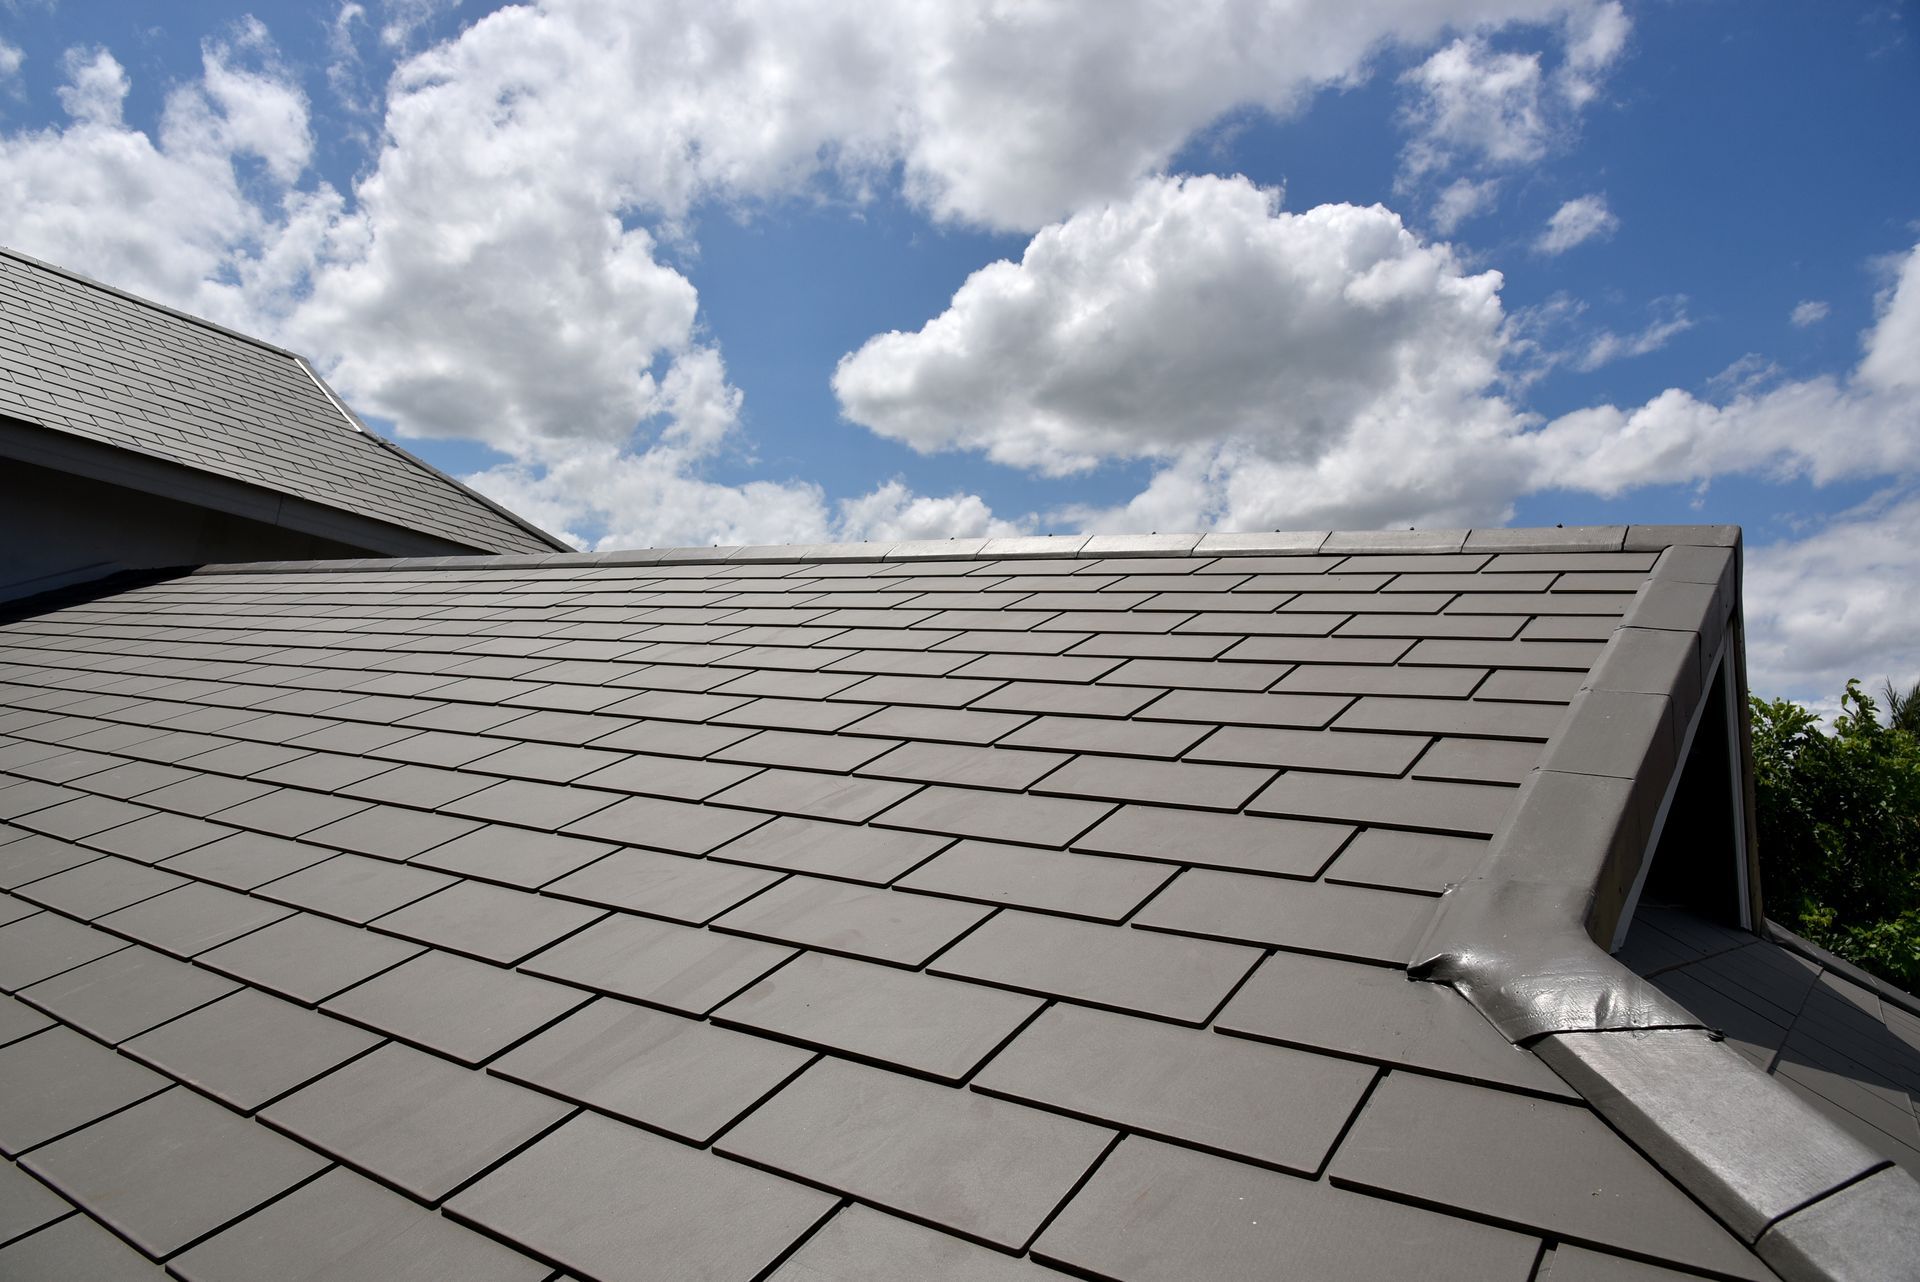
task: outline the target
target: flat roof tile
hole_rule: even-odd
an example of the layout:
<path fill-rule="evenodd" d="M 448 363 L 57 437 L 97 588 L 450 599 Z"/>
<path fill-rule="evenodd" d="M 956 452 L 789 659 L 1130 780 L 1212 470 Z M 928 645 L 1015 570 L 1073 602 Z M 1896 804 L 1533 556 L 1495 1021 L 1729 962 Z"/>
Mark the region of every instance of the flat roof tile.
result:
<path fill-rule="evenodd" d="M 307 1149 L 188 1090 L 176 1087 L 39 1149 L 24 1159 L 29 1167 L 152 1256 L 167 1256 L 325 1168 L 325 1160 Z"/>
<path fill-rule="evenodd" d="M 257 931 L 198 955 L 196 962 L 261 988 L 307 1004 L 316 1004 L 423 951 L 419 944 L 383 936 L 307 912 L 292 914 Z"/>
<path fill-rule="evenodd" d="M 850 771 L 889 751 L 897 742 L 884 739 L 775 730 L 763 730 L 737 742 L 718 748 L 713 754 L 717 759 L 759 765 L 786 766 L 813 770 Z"/>
<path fill-rule="evenodd" d="M 1417 829 L 1465 835 L 1491 836 L 1512 807 L 1516 791 L 1508 787 L 1411 779 L 1380 780 L 1300 771 L 1284 773 L 1248 804 L 1252 813 Z"/>
<path fill-rule="evenodd" d="M 69 1029 L 55 1027 L 0 1048 L 0 1151 L 12 1157 L 169 1087 L 169 1080 Z"/>
<path fill-rule="evenodd" d="M 878 816 L 880 824 L 946 834 L 1063 847 L 1107 814 L 1113 807 L 1105 802 L 1023 795 L 1003 795 L 947 786 L 929 786 Z"/>
<path fill-rule="evenodd" d="M 336 1168 L 181 1255 L 174 1263 L 183 1275 L 197 1282 L 250 1282 L 254 1279 L 321 1275 L 334 1282 L 381 1282 L 405 1276 L 458 1278 L 465 1282 L 540 1282 L 552 1272 L 547 1266 L 435 1214 L 347 1170 Z"/>
<path fill-rule="evenodd" d="M 1042 1006 L 1040 1000 L 991 988 L 808 951 L 757 982 L 714 1012 L 715 1021 L 740 1026 L 841 1054 L 952 1082 L 961 1081 Z"/>
<path fill-rule="evenodd" d="M 764 939 L 913 967 L 919 966 L 989 915 L 992 909 L 968 903 L 795 875 L 725 914 L 714 923 L 717 928 Z"/>
<path fill-rule="evenodd" d="M 224 996 L 239 987 L 232 981 L 136 945 L 87 963 L 22 990 L 20 996 L 54 1015 L 62 1022 L 113 1045 Z"/>
<path fill-rule="evenodd" d="M 748 1282 L 762 1273 L 836 1206 L 832 1195 L 694 1149 L 597 1114 L 584 1112 L 457 1195 L 449 1204 L 450 1213 L 584 1276 L 621 1275 L 670 1259 L 678 1276 L 693 1282 Z M 634 1189 L 647 1189 L 649 1196 L 635 1199 Z"/>
<path fill-rule="evenodd" d="M 1166 758 L 1178 757 L 1208 732 L 1200 726 L 1055 715 L 1037 717 L 1001 740 L 1002 745 L 1048 749 L 1064 752 L 1096 751 L 1111 754 Z"/>
<path fill-rule="evenodd" d="M 102 926 L 179 957 L 189 958 L 288 915 L 290 909 L 201 883 L 189 883 L 98 919 Z"/>
<path fill-rule="evenodd" d="M 251 1111 L 375 1046 L 381 1039 L 363 1029 L 250 989 L 243 989 L 134 1038 L 125 1044 L 124 1052 L 243 1111 Z"/>
<path fill-rule="evenodd" d="M 952 843 L 948 837 L 786 816 L 782 816 L 712 851 L 711 858 L 781 871 L 792 871 L 875 884 L 888 884 Z"/>
<path fill-rule="evenodd" d="M 469 1064 L 477 1064 L 590 999 L 588 993 L 432 949 L 374 977 L 324 1003 L 323 1009 Z"/>
<path fill-rule="evenodd" d="M 488 1067 L 492 1073 L 703 1146 L 811 1061 L 812 1052 L 669 1013 L 602 997 L 501 1056 Z"/>
<path fill-rule="evenodd" d="M 929 965 L 930 972 L 1195 1025 L 1203 1023 L 1260 958 L 1260 950 L 1231 944 L 1107 926 L 1037 913 L 1004 910 Z"/>
<path fill-rule="evenodd" d="M 391 1042 L 339 1068 L 261 1111 L 262 1119 L 346 1163 L 431 1204 L 568 1115 L 573 1106 L 492 1076 L 468 1072 L 446 1060 Z"/>
<path fill-rule="evenodd" d="M 1355 831 L 1348 825 L 1202 812 L 1153 806 L 1125 805 L 1073 842 L 1073 849 L 1176 863 L 1311 878 L 1320 871 Z"/>
<path fill-rule="evenodd" d="M 144 862 L 155 863 L 214 841 L 233 832 L 229 827 L 193 817 L 158 812 L 88 837 L 89 845 Z M 0 853 L 0 862 L 4 862 L 5 855 Z"/>
<path fill-rule="evenodd" d="M 1173 1277 L 1169 1264 L 1182 1275 L 1231 1282 L 1258 1282 L 1272 1277 L 1276 1261 L 1317 1282 L 1372 1282 L 1380 1278 L 1418 1277 L 1436 1282 L 1523 1282 L 1531 1276 L 1539 1246 L 1532 1237 L 1359 1194 L 1140 1137 L 1128 1137 L 1034 1244 L 1034 1258 L 1112 1278 Z"/>
<path fill-rule="evenodd" d="M 405 860 L 480 827 L 475 821 L 393 806 L 376 805 L 302 835 L 306 841 L 392 860 Z"/>
<path fill-rule="evenodd" d="M 1136 925 L 1150 929 L 1398 964 L 1410 957 L 1433 912 L 1430 899 L 1369 888 L 1299 881 L 1208 869 L 1187 869 L 1134 919 Z"/>
<path fill-rule="evenodd" d="M 702 855 L 767 821 L 767 815 L 658 798 L 629 797 L 565 827 L 567 833 L 688 855 Z"/>
<path fill-rule="evenodd" d="M 1271 770 L 1229 765 L 1198 764 L 1190 761 L 1169 762 L 1135 758 L 1115 758 L 1089 754 L 1079 756 L 1034 786 L 1037 793 L 1119 801 L 1237 811 L 1274 776 Z"/>
<path fill-rule="evenodd" d="M 900 1279 L 940 1279 L 944 1282 L 1046 1282 L 1057 1275 L 1034 1264 L 857 1204 L 846 1206 L 796 1251 L 767 1282 L 896 1282 Z"/>
<path fill-rule="evenodd" d="M 21 826 L 54 836 L 81 840 L 154 813 L 149 807 L 111 797 L 88 796 L 70 800 L 20 817 L 15 821 Z"/>
<path fill-rule="evenodd" d="M 259 896 L 361 925 L 405 905 L 454 884 L 457 879 L 438 872 L 354 854 L 340 854 L 257 887 Z"/>
<path fill-rule="evenodd" d="M 1318 731 L 1265 727 L 1228 726 L 1218 729 L 1185 755 L 1188 761 L 1231 763 L 1352 774 L 1395 776 L 1403 775 L 1428 742 L 1424 737 L 1343 731 Z"/>
<path fill-rule="evenodd" d="M 530 889 L 547 884 L 598 859 L 617 848 L 610 843 L 586 840 L 502 825 L 484 825 L 413 857 L 412 864 L 453 874 Z"/>
<path fill-rule="evenodd" d="M 14 992 L 32 984 L 128 946 L 127 941 L 52 913 L 41 912 L 0 925 L 0 990 Z"/>
<path fill-rule="evenodd" d="M 603 910 L 506 887 L 463 879 L 437 892 L 393 911 L 369 923 L 377 930 L 509 966 L 603 916 Z"/>
<path fill-rule="evenodd" d="M 693 1015 L 704 1015 L 794 955 L 794 949 L 625 914 L 614 914 L 559 942 L 522 964 L 521 971 Z"/>
<path fill-rule="evenodd" d="M 759 767 L 721 762 L 633 753 L 621 755 L 611 764 L 605 765 L 577 780 L 586 787 L 610 789 L 627 793 L 694 801 L 703 800 L 754 775 Z"/>
<path fill-rule="evenodd" d="M 1132 715 L 1151 702 L 1162 692 L 1157 689 L 1128 686 L 1096 685 L 1038 681 L 1010 681 L 970 704 L 974 710 L 1050 714 L 1119 717 Z"/>
<path fill-rule="evenodd" d="M 1485 839 L 1387 829 L 1368 829 L 1360 832 L 1323 874 L 1331 881 L 1440 894 L 1448 887 L 1465 880 L 1486 857 L 1489 845 Z"/>
<path fill-rule="evenodd" d="M 438 808 L 466 817 L 507 823 L 548 831 L 573 824 L 615 803 L 616 797 L 610 793 L 517 779 L 501 781 L 472 794 L 445 803 Z"/>
<path fill-rule="evenodd" d="M 958 709 L 900 706 L 878 708 L 845 728 L 848 733 L 964 743 L 991 743 L 1032 719 L 1024 714 Z"/>
<path fill-rule="evenodd" d="M 1348 696 L 1319 694 L 1285 694 L 1174 690 L 1149 706 L 1140 714 L 1144 719 L 1241 725 L 1300 727 L 1318 729 L 1328 724 L 1354 701 Z"/>
<path fill-rule="evenodd" d="M 82 920 L 92 920 L 190 882 L 171 872 L 115 856 L 107 856 L 14 888 L 17 896 Z"/>
<path fill-rule="evenodd" d="M 155 1265 L 84 1214 L 73 1214 L 0 1250 L 0 1274 L 29 1278 L 69 1278 L 91 1282 L 155 1282 L 159 1275 Z"/>
<path fill-rule="evenodd" d="M 997 905 L 1003 904 L 1111 922 L 1121 921 L 1179 871 L 1174 865 L 968 840 L 956 844 L 893 883 L 900 888 Z"/>
<path fill-rule="evenodd" d="M 1476 739 L 1529 739 L 1546 742 L 1567 718 L 1567 708 L 1553 704 L 1529 704 L 1471 699 L 1393 699 L 1387 696 L 1358 700 L 1338 722 L 1339 729 L 1383 729 L 1421 735 L 1470 735 Z"/>
<path fill-rule="evenodd" d="M 11 1242 L 70 1214 L 73 1209 L 71 1205 L 12 1163 L 0 1161 L 0 1245 Z M 7 1255 L 0 1253 L 0 1268 L 8 1267 Z M 28 1273 L 20 1272 L 13 1276 L 28 1277 Z"/>
<path fill-rule="evenodd" d="M 36 833 L 24 833 L 0 846 L 0 886 L 13 889 L 99 859 L 101 852 L 59 838 Z"/>
<path fill-rule="evenodd" d="M 623 849 L 547 885 L 546 893 L 606 908 L 614 908 L 691 924 L 704 924 L 781 880 L 779 873 L 741 865 L 637 849 Z"/>
<path fill-rule="evenodd" d="M 841 1060 L 823 1058 L 719 1140 L 715 1149 L 1014 1252 L 1021 1249 L 1104 1150 L 1114 1133 L 1079 1121 Z"/>
<path fill-rule="evenodd" d="M 39 1011 L 11 997 L 0 996 L 0 1046 L 5 1046 L 50 1026 L 55 1022 Z"/>
<path fill-rule="evenodd" d="M 1006 747 L 981 747 L 957 744 L 908 742 L 861 767 L 862 774 L 883 778 L 1017 791 L 1030 786 L 1069 759 L 1065 754 L 1031 751 Z"/>
<path fill-rule="evenodd" d="M 1352 1062 L 1280 1047 L 1220 1040 L 1217 1034 L 1062 1003 L 1052 1007 L 1016 1036 L 973 1081 L 977 1090 L 1311 1176 L 1320 1169 L 1377 1075 L 1375 1070 Z"/>
<path fill-rule="evenodd" d="M 328 848 L 251 832 L 236 832 L 164 861 L 159 867 L 168 872 L 183 874 L 238 890 L 250 890 L 333 857 L 337 852 Z"/>

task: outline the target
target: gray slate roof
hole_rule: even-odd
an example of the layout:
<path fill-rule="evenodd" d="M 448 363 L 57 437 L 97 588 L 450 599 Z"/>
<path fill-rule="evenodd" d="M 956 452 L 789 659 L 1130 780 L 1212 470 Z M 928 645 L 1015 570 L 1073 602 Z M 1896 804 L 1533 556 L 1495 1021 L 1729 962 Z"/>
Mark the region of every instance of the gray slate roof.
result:
<path fill-rule="evenodd" d="M 1771 1278 L 1754 1242 L 1792 1278 L 1829 1276 L 1864 1204 L 1902 1206 L 1897 1170 L 1869 1153 L 1810 1200 L 1746 1224 L 1745 1203 L 1665 1175 L 1615 1108 L 1596 1106 L 1448 985 L 1407 981 L 1446 891 L 1512 848 L 1519 803 L 1572 742 L 1568 712 L 1623 628 L 1667 601 L 1670 532 L 1611 529 L 1411 537 L 1197 536 L 229 567 L 52 606 L 0 629 L 0 1074 L 0 1272 L 213 1278 L 426 1276 L 758 1279 L 1041 1278 L 1608 1279 Z M 1642 1035 L 1570 1029 L 1541 1040 L 1589 1047 L 1634 1048 Z M 1737 1058 L 1668 1015 L 1651 1039 Z"/>
<path fill-rule="evenodd" d="M 1920 1177 L 1920 1124 L 1914 1112 L 1920 1101 L 1920 1000 L 1876 982 L 1774 926 L 1770 940 L 1713 925 L 1681 910 L 1642 908 L 1621 959 L 1725 1034 L 1728 1044 L 1874 1150 L 1886 1154 L 1910 1174 Z"/>
<path fill-rule="evenodd" d="M 479 552 L 549 552 L 566 546 L 357 424 L 297 355 L 0 249 L 0 415 L 434 536 Z"/>

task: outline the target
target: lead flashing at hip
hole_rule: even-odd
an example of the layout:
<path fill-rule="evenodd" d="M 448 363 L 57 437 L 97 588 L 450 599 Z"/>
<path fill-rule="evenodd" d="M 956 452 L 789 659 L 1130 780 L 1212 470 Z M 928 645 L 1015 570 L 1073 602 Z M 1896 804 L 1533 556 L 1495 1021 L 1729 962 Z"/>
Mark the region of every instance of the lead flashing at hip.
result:
<path fill-rule="evenodd" d="M 1898 1167 L 1889 1167 L 1837 1190 L 1784 1218 L 1761 1237 L 1755 1250 L 1787 1282 L 1896 1282 L 1920 1275 L 1920 1184 Z"/>
<path fill-rule="evenodd" d="M 1535 1052 L 1629 1139 L 1751 1246 L 1776 1222 L 1833 1191 L 1887 1165 L 1886 1160 L 1828 1122 L 1810 1106 L 1703 1029 L 1550 1034 L 1534 1045 Z M 1767 1163 L 1750 1160 L 1754 1135 L 1766 1135 L 1772 1148 Z"/>

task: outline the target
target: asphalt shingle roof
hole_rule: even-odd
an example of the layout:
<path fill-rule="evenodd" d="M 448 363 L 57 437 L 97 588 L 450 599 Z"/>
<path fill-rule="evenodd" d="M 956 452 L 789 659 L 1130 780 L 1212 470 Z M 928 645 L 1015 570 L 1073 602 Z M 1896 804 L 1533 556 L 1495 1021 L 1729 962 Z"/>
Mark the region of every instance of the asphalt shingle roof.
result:
<path fill-rule="evenodd" d="M 0 250 L 0 413 L 53 431 L 150 456 L 436 537 L 475 551 L 502 553 L 552 552 L 565 546 L 355 424 L 300 358 L 288 352 L 10 253 Z"/>
<path fill-rule="evenodd" d="M 890 561 L 809 548 L 224 569 L 49 608 L 0 626 L 0 1191 L 0 1273 L 82 1258 L 200 1278 L 393 1276 L 526 1277 L 1117 1279 L 1769 1279 L 1768 1265 L 1530 1051 L 1514 1045 L 1455 988 L 1406 978 L 1444 891 L 1481 867 L 1629 607 L 1656 597 L 1658 550 L 1588 550 L 1585 532 L 1544 532 L 1564 550 L 1444 550 L 1262 553 L 1253 539 L 1088 542 L 899 547 Z"/>

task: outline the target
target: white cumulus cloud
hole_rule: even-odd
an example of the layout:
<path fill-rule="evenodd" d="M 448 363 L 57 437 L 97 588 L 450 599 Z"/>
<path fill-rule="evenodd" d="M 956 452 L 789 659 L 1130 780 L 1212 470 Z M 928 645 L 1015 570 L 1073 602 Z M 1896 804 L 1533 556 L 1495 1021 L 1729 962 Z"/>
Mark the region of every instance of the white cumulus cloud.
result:
<path fill-rule="evenodd" d="M 1524 460 L 1496 455 L 1520 425 L 1514 410 L 1495 392 L 1504 340 L 1499 274 L 1467 272 L 1444 245 L 1424 244 L 1385 208 L 1327 205 L 1296 214 L 1280 209 L 1278 194 L 1236 177 L 1147 180 L 1127 200 L 1092 208 L 1036 234 L 1019 263 L 995 262 L 967 279 L 946 311 L 917 331 L 879 335 L 842 360 L 834 384 L 847 417 L 924 452 L 975 449 L 1002 463 L 1055 475 L 1083 471 L 1113 459 L 1156 459 L 1167 464 L 1126 510 L 1066 512 L 1069 521 L 1115 528 L 1269 527 L 1277 520 L 1371 525 L 1401 516 L 1497 512 L 1517 489 Z M 1440 463 L 1450 455 L 1485 467 Z"/>
<path fill-rule="evenodd" d="M 1657 300 L 1653 305 L 1654 316 L 1639 331 L 1624 335 L 1608 330 L 1601 331 L 1590 340 L 1574 364 L 1578 370 L 1591 371 L 1617 360 L 1645 355 L 1662 348 L 1674 337 L 1693 328 L 1694 323 L 1686 311 L 1686 296 L 1677 295 Z"/>
<path fill-rule="evenodd" d="M 1562 204 L 1549 219 L 1547 226 L 1533 244 L 1537 252 L 1548 255 L 1556 255 L 1593 240 L 1609 238 L 1619 227 L 1619 219 L 1611 211 L 1604 196 L 1595 194 L 1571 199 Z"/>
<path fill-rule="evenodd" d="M 1752 361 L 1710 399 L 1673 387 L 1638 406 L 1596 405 L 1543 423 L 1514 405 L 1509 390 L 1541 356 L 1528 328 L 1503 312 L 1498 273 L 1469 273 L 1445 246 L 1424 243 L 1382 207 L 1324 206 L 1296 214 L 1243 178 L 1150 179 L 1128 199 L 1089 209 L 1037 233 L 1018 262 L 995 262 L 966 280 L 944 311 L 917 330 L 877 335 L 841 361 L 834 384 L 848 418 L 921 451 L 967 450 L 1043 475 L 1083 472 L 1114 460 L 1149 460 L 1156 469 L 1140 493 L 1113 508 L 1064 507 L 1056 520 L 1095 528 L 1295 528 L 1500 523 L 1524 494 L 1561 488 L 1612 496 L 1649 484 L 1698 483 L 1726 473 L 1813 480 L 1911 475 L 1920 463 L 1920 246 L 1896 261 L 1857 368 L 1843 375 L 1786 381 Z M 1690 325 L 1683 298 L 1660 300 L 1644 329 L 1625 335 L 1601 332 L 1573 359 L 1590 366 L 1654 349 Z"/>
<path fill-rule="evenodd" d="M 1891 491 L 1804 537 L 1748 548 L 1744 588 L 1750 684 L 1756 693 L 1818 701 L 1833 701 L 1849 678 L 1860 678 L 1875 696 L 1886 680 L 1903 690 L 1920 678 L 1920 596 L 1911 589 L 1920 579 L 1920 495 L 1909 489 Z"/>
<path fill-rule="evenodd" d="M 1532 165 L 1564 147 L 1577 135 L 1580 115 L 1600 95 L 1604 79 L 1626 47 L 1632 24 L 1618 0 L 1568 5 L 1537 48 L 1513 48 L 1489 28 L 1468 30 L 1400 76 L 1406 96 L 1400 121 L 1407 134 L 1397 186 L 1404 194 L 1451 173 L 1498 173 Z M 1477 183 L 1456 177 L 1435 199 L 1432 211 L 1436 229 L 1447 235 L 1466 215 L 1489 207 L 1496 191 L 1484 178 Z"/>
<path fill-rule="evenodd" d="M 1244 441 L 1274 460 L 1310 460 L 1321 456 L 1360 419 L 1449 418 L 1494 379 L 1499 346 L 1498 274 L 1468 275 L 1444 247 L 1421 244 L 1386 208 L 1328 205 L 1295 215 L 1279 208 L 1279 195 L 1240 178 L 1192 177 L 1145 181 L 1128 199 L 1085 211 L 1036 235 L 1019 263 L 996 262 L 970 276 L 945 312 L 917 332 L 880 335 L 841 361 L 833 383 L 849 418 L 921 450 L 980 449 L 998 462 L 1064 475 L 1115 457 L 1164 457 L 1229 439 Z"/>
<path fill-rule="evenodd" d="M 1790 316 L 1791 323 L 1798 328 L 1806 328 L 1824 321 L 1830 315 L 1830 306 L 1826 301 L 1812 300 L 1802 300 L 1792 310 Z"/>
<path fill-rule="evenodd" d="M 1416 93 L 1404 116 L 1413 133 L 1405 159 L 1406 172 L 1413 178 L 1460 163 L 1512 167 L 1537 161 L 1546 154 L 1550 127 L 1541 104 L 1542 62 L 1540 53 L 1495 52 L 1483 37 L 1458 38 L 1402 78 Z"/>
<path fill-rule="evenodd" d="M 1500 184 L 1497 178 L 1477 181 L 1462 177 L 1452 182 L 1435 197 L 1429 215 L 1435 231 L 1444 236 L 1451 234 L 1467 221 L 1491 210 L 1497 200 Z"/>

